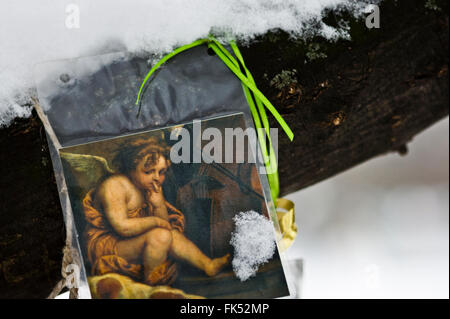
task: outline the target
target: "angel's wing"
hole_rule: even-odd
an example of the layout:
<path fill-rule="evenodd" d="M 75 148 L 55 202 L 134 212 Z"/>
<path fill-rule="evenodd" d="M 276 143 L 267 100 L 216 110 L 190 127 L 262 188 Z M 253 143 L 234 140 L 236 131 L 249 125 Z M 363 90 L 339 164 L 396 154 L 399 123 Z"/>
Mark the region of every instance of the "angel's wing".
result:
<path fill-rule="evenodd" d="M 114 172 L 109 166 L 105 158 L 99 156 L 80 154 L 60 152 L 60 155 L 63 161 L 67 164 L 71 171 L 75 180 L 74 182 L 81 188 L 83 192 L 86 192 L 95 186 L 105 175 L 114 174 Z"/>

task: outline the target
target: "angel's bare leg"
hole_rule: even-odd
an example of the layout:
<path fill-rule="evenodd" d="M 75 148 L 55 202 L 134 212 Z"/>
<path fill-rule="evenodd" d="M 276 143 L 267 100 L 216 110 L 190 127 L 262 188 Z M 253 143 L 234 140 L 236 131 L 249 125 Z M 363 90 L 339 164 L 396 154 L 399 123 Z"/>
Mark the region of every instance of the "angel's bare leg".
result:
<path fill-rule="evenodd" d="M 149 276 L 155 268 L 166 260 L 169 253 L 175 258 L 186 262 L 203 271 L 209 276 L 215 276 L 230 260 L 230 255 L 228 254 L 220 258 L 211 259 L 202 253 L 198 247 L 178 231 L 174 230 L 170 231 L 162 228 L 155 228 L 142 235 L 129 239 L 120 241 L 117 245 L 117 251 L 120 256 L 130 262 L 135 263 L 143 260 L 145 279 Z"/>
<path fill-rule="evenodd" d="M 228 264 L 230 260 L 230 255 L 228 254 L 222 257 L 218 258 L 212 259 L 203 254 L 199 248 L 182 234 L 178 231 L 172 229 L 172 242 L 170 250 L 170 254 L 174 257 L 180 260 L 187 262 L 197 268 L 202 270 L 209 276 L 214 276 L 222 270 L 224 266 Z"/>
<path fill-rule="evenodd" d="M 155 228 L 139 236 L 129 239 L 120 241 L 117 245 L 117 253 L 123 258 L 132 263 L 138 263 L 142 261 L 144 268 L 144 272 L 145 278 L 148 278 L 149 276 L 155 268 L 163 263 L 167 258 L 170 247 L 172 243 L 172 235 L 169 230 L 162 228 Z"/>

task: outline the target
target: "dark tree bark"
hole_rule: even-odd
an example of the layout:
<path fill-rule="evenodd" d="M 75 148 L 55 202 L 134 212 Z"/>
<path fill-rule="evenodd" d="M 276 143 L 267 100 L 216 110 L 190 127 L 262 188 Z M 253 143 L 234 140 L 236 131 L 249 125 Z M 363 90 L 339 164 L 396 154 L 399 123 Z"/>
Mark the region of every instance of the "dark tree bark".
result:
<path fill-rule="evenodd" d="M 440 10 L 426 9 L 425 0 L 404 1 L 386 1 L 381 6 L 381 28 L 368 30 L 363 21 L 357 21 L 344 12 L 339 13 L 329 12 L 324 20 L 330 25 L 346 19 L 349 23 L 352 40 L 330 43 L 318 38 L 298 41 L 281 32 L 275 31 L 260 38 L 243 50 L 244 57 L 260 88 L 278 109 L 294 131 L 296 137 L 292 143 L 279 132 L 279 169 L 282 195 L 298 190 L 330 177 L 375 156 L 393 151 L 406 154 L 408 142 L 419 132 L 448 115 L 448 5 L 446 1 L 437 1 Z M 10 126 L 0 130 L 0 177 L 0 298 L 31 297 L 46 297 L 59 279 L 64 238 L 64 225 L 43 127 L 35 115 L 30 118 L 17 120 Z M 282 81 L 271 81 L 278 74 L 288 75 Z M 271 127 L 277 126 L 271 118 Z M 287 73 L 295 69 L 297 73 Z"/>
<path fill-rule="evenodd" d="M 334 44 L 325 43 L 319 39 L 313 39 L 307 43 L 291 41 L 284 34 L 267 35 L 256 44 L 252 45 L 244 52 L 248 66 L 254 73 L 259 85 L 290 125 L 296 136 L 292 143 L 279 131 L 279 170 L 282 194 L 290 193 L 328 178 L 375 156 L 393 151 L 403 154 L 407 152 L 407 143 L 418 133 L 448 114 L 448 22 L 447 3 L 438 12 L 425 9 L 425 1 L 386 1 L 380 9 L 381 28 L 368 30 L 363 22 L 351 22 L 351 33 L 353 41 L 340 41 Z M 282 70 L 297 69 L 297 84 L 293 83 L 280 91 L 270 85 L 264 78 L 271 78 Z M 312 43 L 317 43 L 328 57 L 304 64 Z M 345 18 L 345 13 L 338 16 L 331 14 L 326 18 L 330 23 Z M 277 122 L 271 121 L 271 127 L 277 127 Z"/>

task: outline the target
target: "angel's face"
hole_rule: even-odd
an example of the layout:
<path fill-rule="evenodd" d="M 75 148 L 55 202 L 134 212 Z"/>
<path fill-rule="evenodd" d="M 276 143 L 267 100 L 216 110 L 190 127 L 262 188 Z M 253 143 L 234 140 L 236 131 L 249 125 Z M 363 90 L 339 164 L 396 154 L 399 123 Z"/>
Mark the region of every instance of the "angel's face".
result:
<path fill-rule="evenodd" d="M 164 156 L 160 156 L 155 164 L 151 166 L 146 166 L 147 157 L 144 157 L 139 163 L 136 168 L 132 173 L 131 176 L 133 180 L 137 186 L 143 189 L 148 189 L 152 190 L 159 189 L 164 181 L 165 180 L 165 176 L 168 166 L 167 160 Z"/>

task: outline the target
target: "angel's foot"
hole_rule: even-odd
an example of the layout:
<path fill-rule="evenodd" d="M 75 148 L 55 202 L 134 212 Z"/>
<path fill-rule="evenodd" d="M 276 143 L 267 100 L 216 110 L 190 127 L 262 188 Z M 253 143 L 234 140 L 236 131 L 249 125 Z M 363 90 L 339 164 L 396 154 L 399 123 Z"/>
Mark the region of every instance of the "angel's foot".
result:
<path fill-rule="evenodd" d="M 206 266 L 205 273 L 209 276 L 211 277 L 217 275 L 225 266 L 229 264 L 231 260 L 231 256 L 230 254 L 226 254 L 225 256 L 218 258 L 212 259 L 210 263 Z"/>

